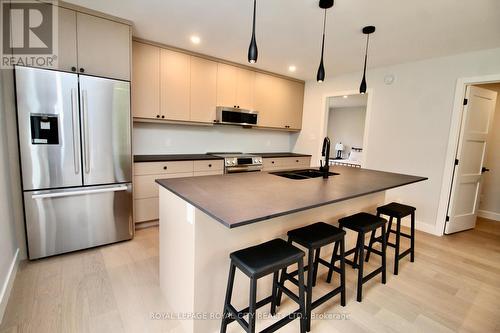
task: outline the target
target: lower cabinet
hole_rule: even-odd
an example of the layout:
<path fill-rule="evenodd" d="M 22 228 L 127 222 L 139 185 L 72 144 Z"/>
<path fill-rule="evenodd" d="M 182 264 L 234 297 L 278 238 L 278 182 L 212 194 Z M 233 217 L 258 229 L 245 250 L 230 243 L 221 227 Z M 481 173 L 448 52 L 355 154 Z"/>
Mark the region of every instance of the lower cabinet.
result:
<path fill-rule="evenodd" d="M 158 185 L 155 181 L 158 179 L 179 178 L 196 176 L 223 175 L 223 160 L 203 160 L 201 161 L 184 161 L 162 162 L 147 162 L 135 163 L 134 168 L 134 219 L 135 223 L 140 223 L 159 219 L 159 209 L 158 205 L 159 197 L 159 190 Z"/>
<path fill-rule="evenodd" d="M 282 157 L 278 158 L 263 158 L 263 171 L 277 171 L 296 168 L 309 168 L 311 163 L 311 157 Z"/>

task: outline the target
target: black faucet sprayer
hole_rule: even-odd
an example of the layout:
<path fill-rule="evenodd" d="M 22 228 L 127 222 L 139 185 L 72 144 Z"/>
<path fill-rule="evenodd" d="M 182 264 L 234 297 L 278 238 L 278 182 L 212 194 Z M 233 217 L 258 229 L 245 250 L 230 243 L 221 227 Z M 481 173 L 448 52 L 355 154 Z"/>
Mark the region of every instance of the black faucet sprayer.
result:
<path fill-rule="evenodd" d="M 327 179 L 329 176 L 329 160 L 330 154 L 331 142 L 329 138 L 325 137 L 323 142 L 322 151 L 322 156 L 325 157 L 324 161 L 320 161 L 320 169 L 323 173 L 323 178 Z"/>

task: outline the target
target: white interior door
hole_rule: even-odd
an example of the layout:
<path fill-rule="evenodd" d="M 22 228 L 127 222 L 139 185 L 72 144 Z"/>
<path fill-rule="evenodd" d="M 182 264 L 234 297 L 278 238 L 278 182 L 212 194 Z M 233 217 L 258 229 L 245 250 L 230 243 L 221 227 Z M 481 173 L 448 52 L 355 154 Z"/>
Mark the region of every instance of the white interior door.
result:
<path fill-rule="evenodd" d="M 475 227 L 479 202 L 484 159 L 486 151 L 487 138 L 491 127 L 496 105 L 497 92 L 473 86 L 468 86 L 466 97 L 468 102 L 464 109 L 462 120 L 461 132 L 457 154 L 458 165 L 455 166 L 454 176 L 448 211 L 448 217 L 445 228 L 445 233 L 448 234 L 470 229 Z"/>

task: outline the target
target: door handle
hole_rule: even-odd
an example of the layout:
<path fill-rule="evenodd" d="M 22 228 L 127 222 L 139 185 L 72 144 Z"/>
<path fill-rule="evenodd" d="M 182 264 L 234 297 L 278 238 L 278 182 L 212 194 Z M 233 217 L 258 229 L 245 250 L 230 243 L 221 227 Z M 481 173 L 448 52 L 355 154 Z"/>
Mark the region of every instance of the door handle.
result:
<path fill-rule="evenodd" d="M 71 89 L 71 100 L 72 116 L 73 138 L 74 161 L 75 174 L 79 174 L 80 170 L 80 148 L 78 142 L 79 137 L 78 136 L 79 129 L 77 119 L 78 119 L 76 102 L 77 100 L 76 89 Z"/>
<path fill-rule="evenodd" d="M 65 197 L 82 195 L 93 194 L 125 191 L 129 188 L 125 185 L 121 185 L 121 186 L 105 188 L 82 190 L 69 191 L 59 192 L 41 193 L 32 195 L 32 199 L 43 199 L 50 198 Z"/>
<path fill-rule="evenodd" d="M 84 144 L 84 155 L 85 173 L 89 174 L 91 169 L 90 164 L 91 166 L 90 155 L 89 138 L 88 115 L 88 103 L 87 92 L 86 90 L 82 90 L 82 100 L 83 118 Z"/>
<path fill-rule="evenodd" d="M 483 167 L 482 166 L 481 173 L 489 172 L 491 170 L 489 168 Z"/>

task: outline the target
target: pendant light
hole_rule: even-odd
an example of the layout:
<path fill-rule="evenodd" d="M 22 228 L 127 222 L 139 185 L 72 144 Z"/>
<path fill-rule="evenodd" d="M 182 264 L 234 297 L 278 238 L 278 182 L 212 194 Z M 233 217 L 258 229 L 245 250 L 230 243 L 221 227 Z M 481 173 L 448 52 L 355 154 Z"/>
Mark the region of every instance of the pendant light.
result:
<path fill-rule="evenodd" d="M 321 56 L 320 63 L 317 73 L 317 82 L 323 82 L 325 78 L 325 72 L 323 59 L 324 57 L 325 35 L 326 25 L 326 17 L 327 9 L 333 7 L 334 3 L 334 0 L 320 0 L 319 3 L 319 7 L 323 9 L 324 9 L 324 16 L 322 42 Z"/>
<path fill-rule="evenodd" d="M 367 89 L 366 78 L 367 57 L 369 44 L 369 40 L 370 34 L 374 33 L 376 29 L 375 26 L 367 26 L 362 29 L 363 34 L 367 35 L 364 64 L 363 77 L 361 83 L 359 92 L 361 93 L 359 94 L 365 94 Z"/>
<path fill-rule="evenodd" d="M 256 0 L 254 0 L 253 18 L 253 22 L 252 35 L 250 44 L 248 52 L 248 62 L 252 64 L 256 63 L 257 61 L 258 55 L 258 51 L 255 34 L 256 16 Z"/>

